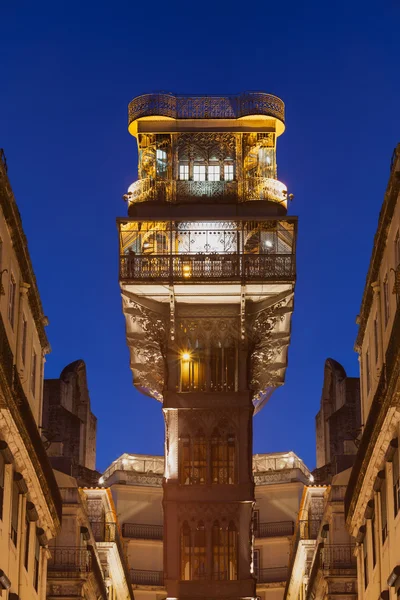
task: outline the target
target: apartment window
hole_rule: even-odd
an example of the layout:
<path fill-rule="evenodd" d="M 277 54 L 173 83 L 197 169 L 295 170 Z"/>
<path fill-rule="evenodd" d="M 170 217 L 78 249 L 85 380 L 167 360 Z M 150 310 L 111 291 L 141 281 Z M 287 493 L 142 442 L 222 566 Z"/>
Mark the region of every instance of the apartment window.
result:
<path fill-rule="evenodd" d="M 398 448 L 395 448 L 395 452 L 393 458 L 392 466 L 393 472 L 393 487 L 394 509 L 394 516 L 396 517 L 400 507 L 400 496 L 399 467 L 399 452 Z"/>
<path fill-rule="evenodd" d="M 224 167 L 224 180 L 227 181 L 232 181 L 234 178 L 234 168 L 233 164 L 225 164 Z"/>
<path fill-rule="evenodd" d="M 24 565 L 26 570 L 28 570 L 29 563 L 29 559 L 30 537 L 30 522 L 26 515 L 25 522 L 25 544 L 24 561 Z"/>
<path fill-rule="evenodd" d="M 25 366 L 26 362 L 26 358 L 27 338 L 27 334 L 28 324 L 25 315 L 23 315 L 22 318 L 23 323 L 22 324 L 22 337 L 21 356 L 23 365 Z"/>
<path fill-rule="evenodd" d="M 375 531 L 376 525 L 376 519 L 375 508 L 374 510 L 371 519 L 371 525 L 372 551 L 373 567 L 375 567 L 376 563 L 376 554 L 377 550 L 376 545 L 376 535 Z"/>
<path fill-rule="evenodd" d="M 254 549 L 253 554 L 253 572 L 255 576 L 258 580 L 259 577 L 260 561 L 260 550 L 258 549 Z"/>
<path fill-rule="evenodd" d="M 382 535 L 382 545 L 385 541 L 387 536 L 387 496 L 386 479 L 383 479 L 381 489 L 380 491 L 381 509 Z"/>
<path fill-rule="evenodd" d="M 5 462 L 2 454 L 0 452 L 0 518 L 2 521 L 3 513 L 4 491 L 5 469 Z"/>
<path fill-rule="evenodd" d="M 189 165 L 187 164 L 180 164 L 179 167 L 179 179 L 182 180 L 189 180 Z"/>
<path fill-rule="evenodd" d="M 16 289 L 16 283 L 14 278 L 12 274 L 9 283 L 9 288 L 8 311 L 8 318 L 12 328 L 14 328 L 15 311 Z"/>
<path fill-rule="evenodd" d="M 30 385 L 33 396 L 35 396 L 36 389 L 36 385 L 37 365 L 37 355 L 35 351 L 33 351 L 32 355 L 31 376 L 31 380 Z"/>
<path fill-rule="evenodd" d="M 379 356 L 379 346 L 378 327 L 378 316 L 376 315 L 374 319 L 374 345 L 375 363 L 377 364 Z"/>
<path fill-rule="evenodd" d="M 253 513 L 252 517 L 253 529 L 254 534 L 257 534 L 259 530 L 259 510 L 254 510 Z"/>
<path fill-rule="evenodd" d="M 181 580 L 187 581 L 191 579 L 191 531 L 189 526 L 187 522 L 185 521 L 182 526 L 181 531 Z"/>
<path fill-rule="evenodd" d="M 395 239 L 394 246 L 395 266 L 395 270 L 400 264 L 400 231 L 398 229 Z"/>
<path fill-rule="evenodd" d="M 220 179 L 220 166 L 218 165 L 209 165 L 208 168 L 208 180 L 211 181 L 219 181 Z"/>
<path fill-rule="evenodd" d="M 218 430 L 214 430 L 211 441 L 211 468 L 212 484 L 232 484 L 236 483 L 235 463 L 236 461 L 236 451 L 235 436 L 233 435 L 221 436 Z"/>
<path fill-rule="evenodd" d="M 205 165 L 201 165 L 197 164 L 199 165 L 194 165 L 193 170 L 193 180 L 196 181 L 205 181 L 206 179 L 206 167 Z"/>
<path fill-rule="evenodd" d="M 34 561 L 33 580 L 34 586 L 36 591 L 38 591 L 39 583 L 40 557 L 40 543 L 37 535 L 36 534 L 35 541 L 35 548 Z"/>
<path fill-rule="evenodd" d="M 366 532 L 363 542 L 363 561 L 364 581 L 364 588 L 366 589 L 368 586 L 368 562 L 367 541 L 367 534 Z"/>
<path fill-rule="evenodd" d="M 370 374 L 370 361 L 369 350 L 367 350 L 365 356 L 365 363 L 366 383 L 366 387 L 367 395 L 369 394 L 371 385 Z"/>
<path fill-rule="evenodd" d="M 17 545 L 18 529 L 19 507 L 19 490 L 17 482 L 14 479 L 12 490 L 12 497 L 11 520 L 11 538 L 15 546 Z"/>
<path fill-rule="evenodd" d="M 385 327 L 387 326 L 390 316 L 389 292 L 388 280 L 387 276 L 386 276 L 383 283 L 383 289 L 384 311 L 384 317 Z"/>

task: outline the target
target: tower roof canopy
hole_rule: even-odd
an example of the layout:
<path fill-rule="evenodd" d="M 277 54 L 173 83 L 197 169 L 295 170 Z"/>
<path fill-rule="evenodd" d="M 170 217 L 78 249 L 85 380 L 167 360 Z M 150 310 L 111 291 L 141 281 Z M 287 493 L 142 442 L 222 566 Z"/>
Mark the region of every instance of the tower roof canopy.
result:
<path fill-rule="evenodd" d="M 246 92 L 235 95 L 177 95 L 165 92 L 144 94 L 135 98 L 128 105 L 128 129 L 132 135 L 136 135 L 138 131 L 138 120 L 169 120 L 173 121 L 182 120 L 241 120 L 248 119 L 263 120 L 267 119 L 275 121 L 275 127 L 278 135 L 284 132 L 285 124 L 285 109 L 283 101 L 276 96 L 263 92 Z"/>

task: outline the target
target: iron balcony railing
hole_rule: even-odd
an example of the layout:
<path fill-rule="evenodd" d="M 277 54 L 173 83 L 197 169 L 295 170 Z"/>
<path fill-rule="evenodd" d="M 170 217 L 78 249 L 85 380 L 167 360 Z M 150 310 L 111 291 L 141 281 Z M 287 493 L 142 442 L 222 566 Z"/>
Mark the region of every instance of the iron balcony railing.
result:
<path fill-rule="evenodd" d="M 108 523 L 109 522 L 95 521 L 90 521 L 90 523 L 95 541 L 98 542 L 117 542 L 118 532 L 117 524 L 112 522 Z"/>
<path fill-rule="evenodd" d="M 317 539 L 319 530 L 321 523 L 321 519 L 309 519 L 307 520 L 300 520 L 298 523 L 298 533 L 299 539 L 308 540 L 313 540 Z"/>
<path fill-rule="evenodd" d="M 269 583 L 286 582 L 288 575 L 288 566 L 280 567 L 261 568 L 255 573 L 258 584 L 265 583 Z"/>
<path fill-rule="evenodd" d="M 276 537 L 285 536 L 289 536 L 293 535 L 294 531 L 294 521 L 283 521 L 281 522 L 273 522 L 259 523 L 254 532 L 255 537 L 259 538 Z"/>
<path fill-rule="evenodd" d="M 163 526 L 161 525 L 144 524 L 130 523 L 124 523 L 122 529 L 122 534 L 124 537 L 138 539 L 159 540 L 163 540 Z"/>
<path fill-rule="evenodd" d="M 130 569 L 131 579 L 131 583 L 138 585 L 161 586 L 165 585 L 164 584 L 164 573 L 161 571 L 146 570 Z"/>
<path fill-rule="evenodd" d="M 186 254 L 162 255 L 124 255 L 120 257 L 120 280 L 125 281 L 157 281 L 186 282 L 190 283 L 196 281 L 238 281 L 245 280 L 264 281 L 268 280 L 277 281 L 293 280 L 295 276 L 295 256 L 291 254 L 238 254 L 200 254 L 190 255 Z"/>
<path fill-rule="evenodd" d="M 343 545 L 333 545 L 325 545 L 320 551 L 320 568 L 325 572 L 333 574 L 336 572 L 339 574 L 343 571 L 356 571 L 356 558 L 354 555 L 354 545 L 349 544 Z"/>
<path fill-rule="evenodd" d="M 92 557 L 90 552 L 86 548 L 78 547 L 58 547 L 56 548 L 50 548 L 51 556 L 48 561 L 48 570 L 52 572 L 56 571 L 63 572 L 77 572 L 84 573 L 92 570 Z"/>
<path fill-rule="evenodd" d="M 287 189 L 285 185 L 274 177 L 274 174 L 271 169 L 271 177 L 252 177 L 241 182 L 233 181 L 198 181 L 163 179 L 156 180 L 148 178 L 139 179 L 131 185 L 125 197 L 129 203 L 154 202 L 169 202 L 173 203 L 192 202 L 197 202 L 202 199 L 211 199 L 221 202 L 241 202 L 261 200 L 275 202 L 286 208 L 287 198 Z"/>

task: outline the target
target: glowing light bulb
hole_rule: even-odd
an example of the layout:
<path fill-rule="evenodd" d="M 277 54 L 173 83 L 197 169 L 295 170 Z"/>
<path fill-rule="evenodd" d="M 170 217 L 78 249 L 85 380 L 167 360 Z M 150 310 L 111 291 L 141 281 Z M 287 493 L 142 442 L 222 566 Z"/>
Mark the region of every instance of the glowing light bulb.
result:
<path fill-rule="evenodd" d="M 309 477 L 309 480 L 312 484 L 314 481 L 314 476 L 311 474 Z"/>
<path fill-rule="evenodd" d="M 274 244 L 270 241 L 268 239 L 265 243 L 265 246 L 268 247 L 272 247 L 273 245 Z"/>
<path fill-rule="evenodd" d="M 185 361 L 189 361 L 190 359 L 190 354 L 188 352 L 184 352 L 182 355 L 182 359 Z"/>
<path fill-rule="evenodd" d="M 105 478 L 101 477 L 99 479 L 99 483 L 101 486 L 104 482 L 104 479 Z"/>

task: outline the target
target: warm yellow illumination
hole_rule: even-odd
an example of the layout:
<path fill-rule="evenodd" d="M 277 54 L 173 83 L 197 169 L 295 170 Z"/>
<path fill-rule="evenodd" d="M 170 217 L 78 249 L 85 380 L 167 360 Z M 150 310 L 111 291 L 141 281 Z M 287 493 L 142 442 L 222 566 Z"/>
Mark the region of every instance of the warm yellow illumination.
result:
<path fill-rule="evenodd" d="M 182 359 L 185 361 L 189 361 L 190 359 L 190 353 L 186 352 L 183 352 L 182 355 Z"/>

